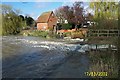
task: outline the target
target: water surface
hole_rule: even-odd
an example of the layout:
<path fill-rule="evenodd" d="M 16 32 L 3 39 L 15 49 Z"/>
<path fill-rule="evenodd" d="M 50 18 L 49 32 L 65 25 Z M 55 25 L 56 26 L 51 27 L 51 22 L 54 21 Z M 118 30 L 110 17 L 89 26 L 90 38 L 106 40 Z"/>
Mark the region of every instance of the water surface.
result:
<path fill-rule="evenodd" d="M 89 59 L 87 54 L 85 54 L 85 52 L 88 48 L 88 45 L 72 44 L 67 44 L 67 42 L 63 41 L 57 41 L 53 40 L 53 41 L 42 39 L 38 37 L 32 37 L 14 36 L 4 36 L 2 40 L 2 77 L 5 78 L 84 78 L 89 77 L 85 75 L 84 72 L 87 72 L 89 68 Z"/>

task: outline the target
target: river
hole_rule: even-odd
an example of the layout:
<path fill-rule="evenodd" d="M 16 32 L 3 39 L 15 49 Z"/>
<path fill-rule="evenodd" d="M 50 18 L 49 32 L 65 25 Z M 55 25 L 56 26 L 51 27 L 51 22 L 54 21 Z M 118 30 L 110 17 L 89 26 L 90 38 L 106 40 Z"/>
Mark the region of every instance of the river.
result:
<path fill-rule="evenodd" d="M 15 36 L 4 36 L 2 39 L 2 77 L 5 78 L 84 78 L 89 77 L 84 74 L 88 71 L 89 64 L 89 60 L 88 56 L 85 52 L 86 49 L 87 51 L 87 45 L 73 44 L 69 44 L 65 41 L 54 41 L 38 38 L 40 37 L 33 37 Z"/>
<path fill-rule="evenodd" d="M 111 51 L 97 51 L 89 52 L 88 54 L 89 49 L 95 49 L 96 46 L 90 46 L 87 44 L 82 44 L 73 42 L 77 40 L 70 40 L 72 41 L 61 39 L 51 39 L 53 40 L 48 39 L 44 39 L 39 37 L 21 36 L 3 36 L 2 39 L 2 78 L 83 78 L 94 77 L 92 76 L 88 76 L 84 73 L 89 72 L 107 72 L 109 78 L 113 77 L 117 77 L 118 71 L 118 64 L 115 51 L 111 52 Z M 100 48 L 107 48 L 110 46 L 106 45 L 101 45 L 97 47 Z"/>

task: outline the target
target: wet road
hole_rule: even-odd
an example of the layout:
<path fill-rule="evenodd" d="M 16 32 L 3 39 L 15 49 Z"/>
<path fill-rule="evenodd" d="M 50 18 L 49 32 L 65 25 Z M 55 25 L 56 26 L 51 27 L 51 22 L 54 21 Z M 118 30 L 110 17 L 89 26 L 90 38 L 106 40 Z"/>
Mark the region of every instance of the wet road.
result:
<path fill-rule="evenodd" d="M 86 45 L 84 46 L 82 46 L 78 44 L 68 44 L 64 42 L 57 42 L 46 40 L 40 38 L 34 37 L 13 36 L 7 37 L 9 36 L 4 36 L 2 40 L 3 40 L 2 47 L 2 77 L 5 78 L 84 78 L 88 77 L 83 73 L 86 72 L 87 72 L 89 68 L 89 59 L 87 54 L 85 54 L 85 50 L 87 50 Z"/>

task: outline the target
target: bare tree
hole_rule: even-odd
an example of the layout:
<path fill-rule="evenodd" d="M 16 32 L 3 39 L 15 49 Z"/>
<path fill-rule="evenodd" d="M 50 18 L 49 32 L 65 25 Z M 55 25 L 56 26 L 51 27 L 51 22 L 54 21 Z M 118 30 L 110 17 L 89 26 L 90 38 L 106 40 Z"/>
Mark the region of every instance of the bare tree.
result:
<path fill-rule="evenodd" d="M 82 24 L 84 21 L 84 15 L 83 17 L 84 11 L 82 6 L 82 2 L 76 2 L 72 5 L 74 6 L 63 6 L 58 9 L 58 15 L 59 13 L 58 17 L 60 17 L 61 19 L 65 19 L 64 18 L 70 23 L 76 25 Z"/>

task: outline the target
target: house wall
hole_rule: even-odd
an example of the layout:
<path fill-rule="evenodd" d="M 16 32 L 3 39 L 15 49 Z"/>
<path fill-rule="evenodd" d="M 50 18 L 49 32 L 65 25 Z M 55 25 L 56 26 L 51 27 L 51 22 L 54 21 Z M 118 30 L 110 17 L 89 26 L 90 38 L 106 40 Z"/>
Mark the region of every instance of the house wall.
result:
<path fill-rule="evenodd" d="M 56 25 L 57 25 L 57 19 L 55 15 L 54 14 L 53 12 L 49 17 L 48 21 L 44 23 L 37 23 L 37 29 L 40 30 L 44 30 L 53 29 L 53 26 Z"/>
<path fill-rule="evenodd" d="M 40 30 L 47 30 L 48 28 L 48 23 L 37 23 L 37 29 Z"/>
<path fill-rule="evenodd" d="M 48 27 L 53 29 L 53 26 L 56 25 L 57 25 L 57 19 L 54 14 L 52 14 L 49 19 L 48 22 Z"/>

